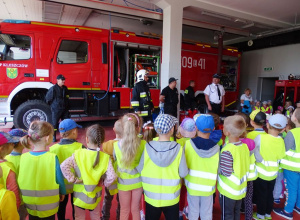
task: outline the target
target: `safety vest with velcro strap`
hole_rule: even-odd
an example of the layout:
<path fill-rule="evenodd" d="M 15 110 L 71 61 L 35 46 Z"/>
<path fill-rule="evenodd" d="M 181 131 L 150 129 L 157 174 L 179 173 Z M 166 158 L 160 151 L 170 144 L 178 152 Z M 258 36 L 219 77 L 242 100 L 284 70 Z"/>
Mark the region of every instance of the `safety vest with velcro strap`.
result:
<path fill-rule="evenodd" d="M 118 182 L 117 184 L 118 190 L 127 191 L 128 191 L 142 187 L 141 176 L 139 172 L 138 172 L 136 168 L 138 165 L 143 152 L 147 141 L 141 140 L 140 145 L 138 149 L 134 159 L 130 167 L 125 168 L 122 162 L 122 153 L 119 144 L 119 142 L 115 142 L 114 145 L 114 150 L 116 158 L 116 162 L 115 160 L 118 176 Z"/>
<path fill-rule="evenodd" d="M 74 156 L 77 166 L 75 169 L 76 176 L 84 183 L 74 183 L 73 193 L 74 197 L 74 205 L 81 208 L 90 210 L 94 210 L 98 204 L 101 200 L 102 190 L 102 186 L 99 186 L 100 179 L 104 175 L 107 170 L 109 162 L 110 156 L 107 154 L 100 151 L 96 151 L 85 149 L 80 149 L 75 151 Z M 93 165 L 96 159 L 98 152 L 99 154 L 99 164 L 93 168 Z"/>
<path fill-rule="evenodd" d="M 82 148 L 82 144 L 78 142 L 74 142 L 71 144 L 64 144 L 66 145 L 56 144 L 54 145 L 49 148 L 49 151 L 56 154 L 58 158 L 60 164 L 65 160 L 70 157 L 71 157 L 73 153 L 77 150 Z M 73 183 L 69 183 L 64 177 L 64 181 L 66 189 L 67 194 L 73 193 Z M 74 173 L 74 169 L 72 168 L 71 167 L 71 172 Z"/>
<path fill-rule="evenodd" d="M 276 179 L 278 173 L 280 160 L 285 156 L 285 146 L 284 141 L 280 136 L 276 137 L 273 136 L 269 134 L 264 134 L 266 135 L 260 135 L 260 154 L 263 159 L 261 162 L 256 161 L 256 166 L 258 173 L 258 177 L 264 180 L 269 181 Z"/>
<path fill-rule="evenodd" d="M 48 152 L 37 156 L 32 155 L 28 152 L 29 153 L 22 154 L 20 162 L 20 169 L 19 173 L 18 182 L 24 203 L 27 210 L 30 215 L 39 217 L 40 218 L 45 218 L 53 215 L 57 213 L 59 205 L 59 186 L 56 182 L 56 154 Z"/>
<path fill-rule="evenodd" d="M 0 166 L 2 170 L 2 174 L 3 174 L 1 178 L 0 179 L 0 184 L 2 184 L 6 190 L 7 178 L 11 170 L 14 172 L 15 172 L 15 168 L 13 164 L 14 163 L 8 162 L 10 161 L 5 161 L 0 163 Z"/>
<path fill-rule="evenodd" d="M 179 201 L 181 185 L 179 173 L 179 168 L 183 150 L 184 149 L 177 144 L 179 148 L 178 153 L 173 161 L 169 166 L 165 167 L 160 167 L 155 164 L 148 155 L 147 146 L 144 151 L 144 163 L 143 168 L 141 172 L 143 189 L 144 191 L 145 201 L 155 207 L 162 207 L 171 206 L 177 204 Z"/>
<path fill-rule="evenodd" d="M 253 181 L 257 179 L 258 175 L 258 174 L 255 162 L 256 161 L 255 156 L 253 151 L 251 151 L 250 154 L 250 166 L 248 175 L 247 180 L 249 181 Z"/>
<path fill-rule="evenodd" d="M 247 189 L 247 177 L 249 172 L 250 162 L 250 153 L 248 148 L 246 144 L 242 144 L 236 145 L 232 143 L 229 143 L 222 149 L 221 154 L 225 151 L 229 151 L 231 153 L 233 160 L 233 171 L 231 175 L 227 177 L 219 173 L 217 187 L 219 192 L 223 195 L 231 199 L 235 200 L 239 200 L 245 197 Z"/>
<path fill-rule="evenodd" d="M 185 153 L 187 164 L 189 171 L 188 175 L 185 178 L 185 183 L 187 190 L 191 196 L 208 196 L 212 195 L 215 191 L 219 161 L 219 150 L 211 157 L 205 158 L 200 157 L 197 153 L 194 146 L 191 142 L 191 139 L 185 143 Z"/>
<path fill-rule="evenodd" d="M 300 172 L 300 128 L 293 128 L 295 129 L 291 129 L 290 131 L 293 135 L 295 142 L 295 150 L 291 150 L 291 149 L 286 152 L 286 156 L 281 160 L 280 165 L 283 169 L 286 169 L 291 171 Z"/>

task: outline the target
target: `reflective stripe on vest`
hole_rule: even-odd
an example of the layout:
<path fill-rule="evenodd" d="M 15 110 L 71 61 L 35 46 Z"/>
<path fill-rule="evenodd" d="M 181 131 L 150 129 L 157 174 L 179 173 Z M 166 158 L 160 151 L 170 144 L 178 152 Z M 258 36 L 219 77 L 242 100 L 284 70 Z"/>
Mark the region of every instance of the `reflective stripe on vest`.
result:
<path fill-rule="evenodd" d="M 22 198 L 29 214 L 41 218 L 45 218 L 53 215 L 58 212 L 59 200 L 59 186 L 56 182 L 56 154 L 49 152 L 44 153 L 44 154 L 37 156 L 32 155 L 29 153 L 22 154 L 20 162 L 20 168 L 18 180 L 19 187 L 22 194 Z"/>
<path fill-rule="evenodd" d="M 81 177 L 79 179 L 83 180 L 83 183 L 79 184 L 74 183 L 74 205 L 75 205 L 81 208 L 86 209 L 92 210 L 96 208 L 101 199 L 102 186 L 98 186 L 101 176 L 104 175 L 108 167 L 110 156 L 107 154 L 100 151 L 99 152 L 85 149 L 76 150 L 74 154 L 75 160 L 78 166 L 78 169 L 75 168 L 75 174 Z M 94 169 L 93 166 L 94 162 L 96 159 L 98 152 L 99 154 L 99 163 Z"/>
<path fill-rule="evenodd" d="M 160 207 L 171 206 L 179 202 L 180 188 L 181 188 L 180 179 L 178 171 L 182 155 L 183 148 L 177 143 L 178 153 L 173 161 L 169 166 L 165 167 L 160 167 L 155 164 L 148 155 L 147 146 L 144 151 L 144 164 L 142 172 L 141 172 L 143 188 L 145 196 L 145 201 L 155 207 Z"/>
<path fill-rule="evenodd" d="M 142 98 L 147 97 L 147 96 L 146 92 L 141 92 L 140 94 L 140 98 Z"/>
<path fill-rule="evenodd" d="M 293 128 L 295 129 L 291 129 L 290 131 L 293 135 L 295 142 L 295 150 L 293 150 L 291 149 L 286 152 L 286 156 L 280 161 L 280 166 L 285 169 L 296 172 L 300 172 L 300 128 Z"/>
<path fill-rule="evenodd" d="M 248 175 L 247 180 L 249 181 L 253 181 L 257 179 L 258 175 L 257 169 L 255 163 L 255 156 L 253 152 L 250 157 L 250 166 Z"/>
<path fill-rule="evenodd" d="M 139 105 L 139 101 L 131 101 L 131 105 L 134 107 L 138 107 Z"/>
<path fill-rule="evenodd" d="M 148 111 L 140 111 L 142 112 L 138 115 L 142 117 L 144 116 L 148 116 Z"/>
<path fill-rule="evenodd" d="M 138 150 L 131 166 L 127 168 L 125 168 L 122 164 L 121 160 L 122 158 L 122 154 L 121 149 L 119 145 L 119 142 L 114 142 L 114 150 L 116 158 L 115 162 L 117 166 L 118 176 L 118 180 L 117 187 L 118 185 L 118 190 L 127 191 L 139 188 L 143 187 L 142 186 L 142 184 L 140 175 L 137 171 L 136 168 L 139 163 L 140 159 L 146 143 L 144 140 L 141 140 L 139 149 Z"/>
<path fill-rule="evenodd" d="M 82 148 L 82 144 L 78 142 L 72 142 L 74 143 L 64 144 L 56 144 L 50 147 L 49 150 L 51 152 L 56 154 L 58 158 L 60 164 L 68 158 L 72 156 L 73 153 L 77 150 Z M 64 181 L 66 188 L 67 194 L 73 193 L 73 183 L 69 183 L 64 177 Z M 73 167 L 72 169 L 71 167 L 71 172 L 74 173 Z"/>
<path fill-rule="evenodd" d="M 118 181 L 114 181 L 112 184 L 112 186 L 111 184 L 108 188 L 110 195 L 114 195 L 118 193 L 117 182 Z"/>
<path fill-rule="evenodd" d="M 228 178 L 220 173 L 218 176 L 218 185 L 217 183 L 218 190 L 221 194 L 231 199 L 235 200 L 239 200 L 245 197 L 247 189 L 247 176 L 249 175 L 250 161 L 250 153 L 248 148 L 246 144 L 242 144 L 236 145 L 229 142 L 222 150 L 222 152 L 227 151 L 231 153 L 233 160 L 233 173 Z"/>
<path fill-rule="evenodd" d="M 263 159 L 261 162 L 256 161 L 256 168 L 258 172 L 258 177 L 264 180 L 268 181 L 276 179 L 278 173 L 279 167 L 279 162 L 285 154 L 285 147 L 283 139 L 280 137 L 275 137 L 269 134 L 265 134 L 267 135 L 261 135 L 260 138 L 260 154 Z"/>
<path fill-rule="evenodd" d="M 219 147 L 217 144 L 213 150 L 216 150 L 215 154 L 208 158 L 202 157 L 198 155 L 196 146 L 193 144 L 192 140 L 185 141 L 185 153 L 187 164 L 189 171 L 188 175 L 185 178 L 185 183 L 190 196 L 208 196 L 212 195 L 215 191 L 215 187 L 217 178 L 218 167 L 219 161 Z"/>

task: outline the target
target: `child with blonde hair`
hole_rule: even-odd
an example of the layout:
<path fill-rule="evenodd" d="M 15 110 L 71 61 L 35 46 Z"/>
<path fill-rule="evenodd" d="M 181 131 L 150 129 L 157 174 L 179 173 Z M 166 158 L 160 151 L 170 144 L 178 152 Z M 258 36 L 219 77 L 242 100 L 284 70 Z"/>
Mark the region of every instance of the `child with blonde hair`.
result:
<path fill-rule="evenodd" d="M 117 186 L 117 181 L 115 181 L 111 186 L 107 187 L 105 187 L 105 196 L 103 202 L 101 214 L 102 212 L 102 215 L 101 220 L 109 220 L 110 218 L 110 210 L 112 205 L 112 201 L 114 197 L 114 195 L 116 195 L 117 203 L 118 203 L 116 211 L 116 220 L 120 220 L 120 205 Z M 122 125 L 121 118 L 114 123 L 114 125 L 113 130 L 115 134 L 115 139 L 104 142 L 102 146 L 103 152 L 108 153 L 106 154 L 110 155 L 111 159 L 114 163 L 113 155 L 114 143 L 120 140 L 122 136 Z"/>
<path fill-rule="evenodd" d="M 10 162 L 9 162 L 5 159 L 4 158 L 11 153 L 15 145 L 15 144 L 19 142 L 19 140 L 18 140 L 7 133 L 3 132 L 0 132 L 0 170 L 1 170 L 3 174 L 1 178 L 0 179 L 0 184 L 2 184 L 4 188 L 13 192 L 14 192 L 16 199 L 16 205 L 18 209 L 19 209 L 21 202 L 19 191 L 19 188 L 17 182 L 16 171 L 14 165 Z"/>
<path fill-rule="evenodd" d="M 47 151 L 47 146 L 51 145 L 54 130 L 52 125 L 50 123 L 43 121 L 35 121 L 30 124 L 28 135 L 21 138 L 20 142 L 24 147 L 28 148 L 32 145 L 32 151 L 22 154 L 20 162 L 20 167 L 18 179 L 18 182 L 22 196 L 23 201 L 29 214 L 29 219 L 41 219 L 45 218 L 54 220 L 59 206 L 59 201 L 63 201 L 66 191 L 62 173 L 59 166 L 59 160 L 55 154 Z"/>
<path fill-rule="evenodd" d="M 140 131 L 143 124 L 141 117 L 134 113 L 128 113 L 122 117 L 122 124 L 123 130 L 122 139 L 119 141 L 114 143 L 114 151 L 113 155 L 117 165 L 118 173 L 118 183 L 119 199 L 121 207 L 120 214 L 120 219 L 125 220 L 129 219 L 130 212 L 132 215 L 132 220 L 140 220 L 140 203 L 142 192 L 143 191 L 142 186 L 141 177 L 136 168 L 139 163 L 140 159 L 146 143 L 146 141 L 142 140 L 138 137 Z"/>
<path fill-rule="evenodd" d="M 235 116 L 230 116 L 225 119 L 223 132 L 225 136 L 228 136 L 228 143 L 222 148 L 221 152 L 219 170 L 217 187 L 219 192 L 219 200 L 221 208 L 221 220 L 234 219 L 240 219 L 240 211 L 242 200 L 246 195 L 247 187 L 247 174 L 249 173 L 250 163 L 250 153 L 247 145 L 241 142 L 239 138 L 246 129 L 246 125 L 245 121 L 242 117 L 238 115 L 233 115 Z"/>
<path fill-rule="evenodd" d="M 102 178 L 104 178 L 104 186 L 108 187 L 112 184 L 116 177 L 111 160 L 109 155 L 100 151 L 100 145 L 104 142 L 105 132 L 103 128 L 98 123 L 87 128 L 86 135 L 86 142 L 87 148 L 83 149 L 79 149 L 74 152 L 71 157 L 67 158 L 61 165 L 62 172 L 67 180 L 74 183 L 73 192 L 74 190 L 75 220 L 83 220 L 86 218 L 85 214 L 85 210 L 89 210 L 91 220 L 98 220 L 100 216 L 100 204 L 102 192 Z M 76 176 L 70 171 L 74 168 Z"/>
<path fill-rule="evenodd" d="M 154 128 L 154 126 L 152 122 L 150 121 L 146 122 L 143 126 L 144 133 L 143 134 L 143 138 L 146 142 L 150 142 L 151 141 L 155 138 L 156 138 L 157 134 Z"/>
<path fill-rule="evenodd" d="M 78 125 L 76 122 L 71 119 L 65 119 L 59 123 L 59 130 L 61 138 L 59 143 L 55 144 L 49 148 L 49 151 L 56 154 L 60 163 L 60 164 L 65 160 L 71 156 L 77 150 L 83 147 L 82 143 L 77 142 L 76 140 L 78 137 L 78 128 L 82 128 L 82 126 Z M 73 202 L 73 183 L 69 183 L 65 178 L 64 180 L 66 188 L 67 194 L 62 202 L 60 202 L 59 207 L 57 214 L 58 220 L 63 220 L 65 219 L 66 209 L 67 204 L 70 196 L 72 208 L 72 214 L 74 219 L 75 216 Z M 74 174 L 74 170 L 70 170 L 73 172 Z"/>

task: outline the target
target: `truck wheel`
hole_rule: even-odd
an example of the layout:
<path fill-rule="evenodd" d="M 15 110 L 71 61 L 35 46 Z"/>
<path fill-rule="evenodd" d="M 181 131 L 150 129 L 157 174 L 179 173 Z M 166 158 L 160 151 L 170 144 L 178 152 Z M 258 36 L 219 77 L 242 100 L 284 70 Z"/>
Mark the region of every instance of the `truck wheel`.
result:
<path fill-rule="evenodd" d="M 44 121 L 51 122 L 51 111 L 49 105 L 48 105 L 44 102 L 40 100 L 29 100 L 20 105 L 16 110 L 13 117 L 14 127 L 19 128 L 28 129 L 31 122 L 35 120 L 39 120 Z"/>

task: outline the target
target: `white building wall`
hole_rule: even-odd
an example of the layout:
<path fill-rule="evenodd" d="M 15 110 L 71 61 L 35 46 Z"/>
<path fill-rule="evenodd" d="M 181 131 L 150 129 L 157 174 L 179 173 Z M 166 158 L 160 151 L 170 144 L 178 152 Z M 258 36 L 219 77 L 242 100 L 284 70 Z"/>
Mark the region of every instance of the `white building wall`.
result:
<path fill-rule="evenodd" d="M 243 94 L 244 89 L 248 87 L 252 90 L 252 95 L 254 99 L 258 99 L 259 94 L 257 94 L 259 83 L 259 77 L 278 77 L 281 79 L 287 80 L 289 74 L 300 75 L 300 44 L 295 44 L 291 45 L 288 45 L 270 48 L 252 51 L 246 52 L 242 54 L 241 64 L 240 87 L 240 93 Z M 273 67 L 273 71 L 264 71 L 264 67 Z"/>

